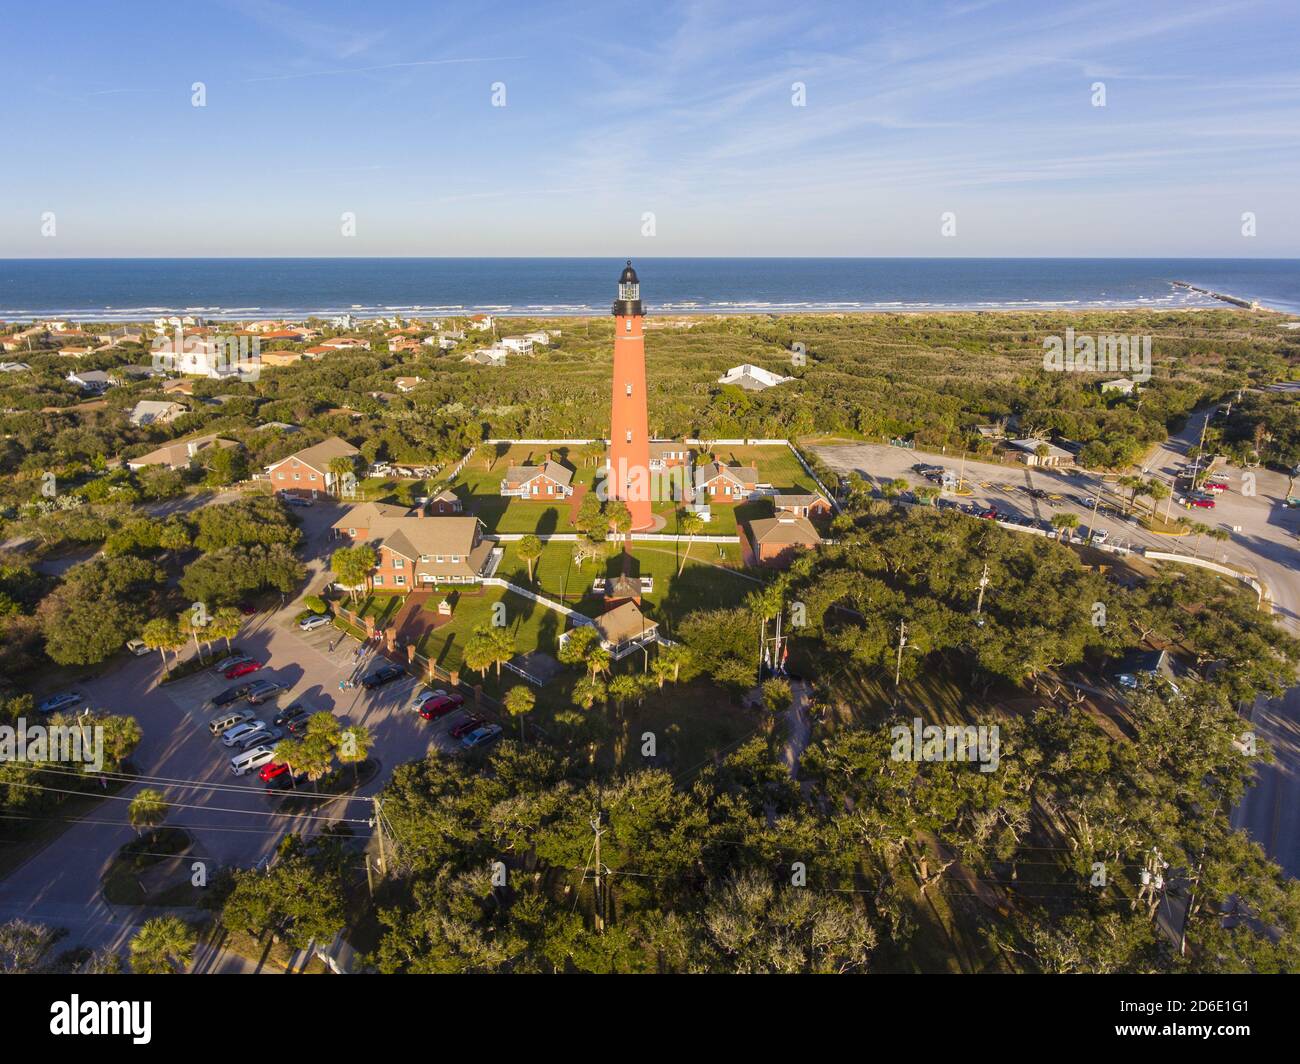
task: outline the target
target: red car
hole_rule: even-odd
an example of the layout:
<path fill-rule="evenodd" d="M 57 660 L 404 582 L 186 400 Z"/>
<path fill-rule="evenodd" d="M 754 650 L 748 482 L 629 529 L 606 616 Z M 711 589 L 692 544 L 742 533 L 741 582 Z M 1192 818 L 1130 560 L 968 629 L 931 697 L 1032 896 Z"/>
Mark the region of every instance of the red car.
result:
<path fill-rule="evenodd" d="M 1217 506 L 1215 499 L 1206 497 L 1192 497 L 1187 500 L 1187 506 L 1200 508 L 1213 509 Z"/>
<path fill-rule="evenodd" d="M 450 730 L 450 735 L 455 738 L 461 738 L 466 735 L 487 723 L 483 718 L 475 717 L 471 716 L 470 718 L 454 726 Z"/>
<path fill-rule="evenodd" d="M 262 667 L 262 663 L 255 661 L 245 661 L 234 666 L 225 672 L 226 679 L 235 679 L 241 677 L 258 670 Z"/>
<path fill-rule="evenodd" d="M 459 708 L 459 703 L 449 696 L 437 696 L 423 702 L 418 709 L 419 715 L 426 720 L 433 720 L 443 717 Z"/>
<path fill-rule="evenodd" d="M 1214 481 L 1208 481 L 1203 486 L 1204 491 L 1218 494 L 1227 491 L 1227 485 L 1223 483 Z"/>
<path fill-rule="evenodd" d="M 273 779 L 289 771 L 289 764 L 272 762 L 269 762 L 259 770 L 259 776 L 263 782 L 269 782 Z"/>

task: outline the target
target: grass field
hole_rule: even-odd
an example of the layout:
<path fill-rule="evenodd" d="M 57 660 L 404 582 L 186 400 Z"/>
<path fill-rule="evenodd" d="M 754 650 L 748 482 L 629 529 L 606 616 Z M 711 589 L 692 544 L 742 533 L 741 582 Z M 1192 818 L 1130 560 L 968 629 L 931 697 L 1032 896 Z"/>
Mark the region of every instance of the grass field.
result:
<path fill-rule="evenodd" d="M 693 610 L 736 605 L 761 584 L 761 577 L 740 568 L 740 549 L 738 544 L 693 543 L 681 578 L 676 574 L 686 543 L 637 543 L 632 550 L 631 574 L 654 577 L 654 591 L 643 596 L 648 612 L 670 632 L 672 625 Z M 598 567 L 594 562 L 580 569 L 572 560 L 572 543 L 555 542 L 545 545 L 542 555 L 534 564 L 534 587 L 549 597 L 559 599 L 589 615 L 602 610 L 601 598 L 591 590 L 595 578 L 617 576 L 622 570 L 624 556 L 620 551 Z M 505 553 L 497 575 L 521 586 L 530 586 L 526 564 L 518 558 L 517 543 L 504 543 Z"/>

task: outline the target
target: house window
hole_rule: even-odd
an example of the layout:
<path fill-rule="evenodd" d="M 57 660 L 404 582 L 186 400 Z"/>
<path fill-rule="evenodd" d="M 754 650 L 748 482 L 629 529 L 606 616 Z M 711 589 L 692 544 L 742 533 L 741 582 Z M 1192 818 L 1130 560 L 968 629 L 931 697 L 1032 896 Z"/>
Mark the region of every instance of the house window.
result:
<path fill-rule="evenodd" d="M 294 481 L 299 481 L 300 479 L 300 474 L 294 472 L 293 477 Z"/>
<path fill-rule="evenodd" d="M 277 474 L 277 478 L 281 481 L 285 480 L 285 475 L 282 471 Z"/>
<path fill-rule="evenodd" d="M 375 586 L 380 586 L 384 584 L 384 577 L 381 575 L 375 575 L 373 578 L 373 582 Z"/>
<path fill-rule="evenodd" d="M 554 494 L 554 485 L 549 483 L 548 483 L 546 487 L 546 492 L 549 496 Z"/>
<path fill-rule="evenodd" d="M 350 528 L 346 531 L 349 537 L 355 537 L 356 533 L 356 528 Z"/>
<path fill-rule="evenodd" d="M 539 494 L 539 485 L 536 483 L 532 483 L 531 490 L 532 494 Z"/>
<path fill-rule="evenodd" d="M 404 558 L 393 556 L 392 567 L 396 570 L 404 569 Z"/>
<path fill-rule="evenodd" d="M 459 555 L 451 555 L 448 560 L 452 563 L 459 563 L 461 559 Z"/>
<path fill-rule="evenodd" d="M 400 575 L 395 577 L 395 584 L 400 586 L 405 584 L 405 576 Z"/>
<path fill-rule="evenodd" d="M 318 479 L 314 473 L 313 473 L 309 475 L 309 481 L 314 482 Z"/>
<path fill-rule="evenodd" d="M 444 556 L 440 555 L 436 555 L 435 559 L 437 563 L 444 563 Z"/>

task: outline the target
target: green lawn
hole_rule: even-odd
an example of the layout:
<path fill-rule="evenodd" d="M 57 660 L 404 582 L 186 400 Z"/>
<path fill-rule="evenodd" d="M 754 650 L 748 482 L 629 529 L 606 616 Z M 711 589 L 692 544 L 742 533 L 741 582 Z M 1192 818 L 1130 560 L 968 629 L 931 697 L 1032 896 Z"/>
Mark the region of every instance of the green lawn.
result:
<path fill-rule="evenodd" d="M 758 469 L 760 481 L 771 484 L 781 492 L 800 491 L 810 492 L 817 490 L 814 480 L 805 472 L 792 452 L 786 446 L 743 446 L 715 445 L 712 450 L 724 463 L 738 465 L 753 465 Z"/>
<path fill-rule="evenodd" d="M 507 630 L 512 634 L 517 652 L 526 652 L 539 649 L 554 655 L 558 646 L 558 637 L 564 628 L 565 618 L 560 614 L 505 589 L 487 587 L 481 595 L 467 593 L 459 595 L 454 602 L 452 622 L 426 634 L 417 645 L 417 651 L 446 671 L 464 671 L 462 654 L 467 641 L 477 626 L 492 623 L 494 616 L 493 605 L 499 602 L 504 605 Z M 430 598 L 424 608 L 435 611 L 438 599 Z M 475 675 L 466 673 L 463 678 L 472 682 Z"/>
<path fill-rule="evenodd" d="M 648 613 L 671 631 L 672 625 L 693 610 L 736 605 L 761 584 L 753 573 L 740 569 L 740 545 L 697 542 L 693 543 L 681 578 L 676 574 L 686 543 L 642 543 L 634 545 L 631 570 L 634 575 L 654 577 L 654 591 L 643 597 Z M 534 584 L 540 591 L 590 615 L 602 611 L 602 600 L 590 590 L 597 576 L 616 576 L 622 571 L 623 555 L 620 551 L 601 566 L 589 562 L 582 570 L 572 562 L 572 543 L 554 542 L 545 545 L 542 556 L 534 563 Z M 519 559 L 516 542 L 501 544 L 506 550 L 497 576 L 528 587 L 527 566 Z"/>
<path fill-rule="evenodd" d="M 480 518 L 488 532 L 516 533 L 531 532 L 570 532 L 568 500 L 551 504 L 528 500 L 502 497 L 499 493 L 500 481 L 511 465 L 542 464 L 549 456 L 574 470 L 572 484 L 591 487 L 597 469 L 590 448 L 555 446 L 517 446 L 486 446 L 468 462 L 451 486 L 464 503 L 466 511 Z"/>

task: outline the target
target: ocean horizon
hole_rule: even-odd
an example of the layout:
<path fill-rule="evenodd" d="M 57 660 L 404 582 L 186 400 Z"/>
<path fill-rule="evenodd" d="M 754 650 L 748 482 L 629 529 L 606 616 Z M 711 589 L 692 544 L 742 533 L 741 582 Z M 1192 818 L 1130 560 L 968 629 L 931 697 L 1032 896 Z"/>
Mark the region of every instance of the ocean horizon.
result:
<path fill-rule="evenodd" d="M 0 259 L 0 320 L 55 317 L 91 322 L 133 321 L 186 312 L 217 320 L 339 315 L 439 317 L 481 312 L 513 317 L 573 317 L 607 313 L 623 258 L 293 258 L 118 258 Z M 1227 306 L 1212 296 L 1176 285 L 1178 281 L 1258 303 L 1271 310 L 1300 315 L 1300 259 L 894 258 L 783 257 L 634 258 L 650 314 L 868 313 L 982 310 L 1182 309 Z"/>

